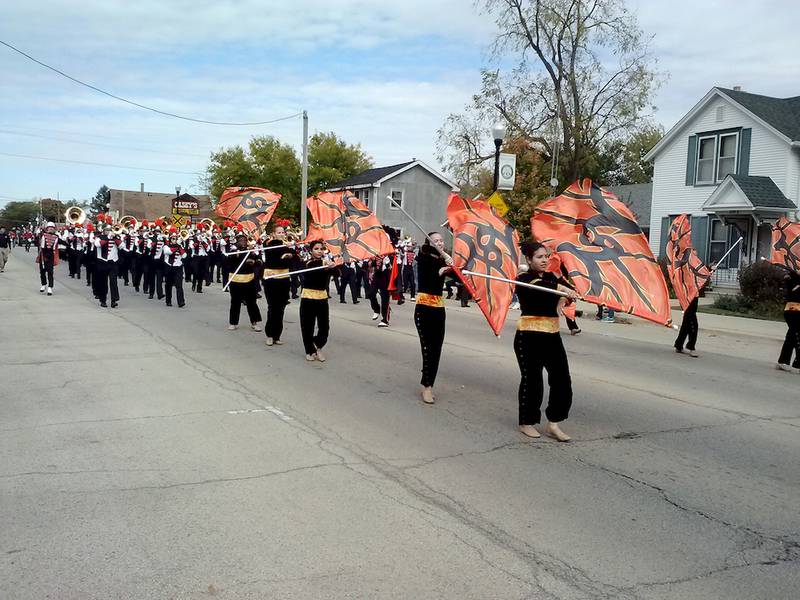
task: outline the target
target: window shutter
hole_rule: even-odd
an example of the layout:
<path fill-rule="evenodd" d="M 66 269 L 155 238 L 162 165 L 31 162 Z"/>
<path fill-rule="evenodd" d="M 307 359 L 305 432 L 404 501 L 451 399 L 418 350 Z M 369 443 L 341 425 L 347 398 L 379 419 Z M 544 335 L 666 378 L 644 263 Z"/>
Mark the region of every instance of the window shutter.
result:
<path fill-rule="evenodd" d="M 692 245 L 701 260 L 708 262 L 708 248 L 708 216 L 691 216 L 691 239 Z"/>
<path fill-rule="evenodd" d="M 749 171 L 750 153 L 752 128 L 741 129 L 740 138 L 740 144 L 738 165 L 737 170 L 737 174 L 746 176 L 749 175 Z"/>
<path fill-rule="evenodd" d="M 666 250 L 666 245 L 669 237 L 669 233 L 672 220 L 672 217 L 666 216 L 661 218 L 661 234 L 659 244 L 659 257 L 665 256 Z"/>
<path fill-rule="evenodd" d="M 693 186 L 695 182 L 695 165 L 696 161 L 697 139 L 696 135 L 689 136 L 686 169 L 686 178 L 685 185 L 689 186 Z"/>

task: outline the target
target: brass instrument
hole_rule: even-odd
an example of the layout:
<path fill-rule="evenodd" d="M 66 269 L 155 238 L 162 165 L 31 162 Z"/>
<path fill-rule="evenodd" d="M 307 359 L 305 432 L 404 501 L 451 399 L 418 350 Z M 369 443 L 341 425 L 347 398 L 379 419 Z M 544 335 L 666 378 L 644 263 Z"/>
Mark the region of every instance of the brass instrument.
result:
<path fill-rule="evenodd" d="M 186 241 L 192 235 L 190 231 L 186 229 L 182 229 L 179 234 L 183 241 Z"/>
<path fill-rule="evenodd" d="M 212 229 L 216 224 L 214 220 L 210 218 L 204 218 L 199 222 L 205 224 L 207 228 Z"/>
<path fill-rule="evenodd" d="M 286 234 L 286 241 L 292 243 L 290 242 L 297 243 L 303 240 L 302 230 L 298 227 L 294 229 L 287 227 L 285 228 Z"/>
<path fill-rule="evenodd" d="M 111 233 L 116 236 L 121 237 L 127 233 L 124 226 L 123 227 L 122 223 L 118 223 L 113 225 L 111 229 Z"/>
<path fill-rule="evenodd" d="M 68 225 L 82 225 L 86 221 L 87 217 L 85 212 L 81 207 L 73 206 L 68 208 L 65 212 L 65 219 Z"/>
<path fill-rule="evenodd" d="M 119 224 L 127 229 L 132 228 L 137 231 L 141 225 L 138 220 L 134 216 L 126 215 L 120 218 Z"/>

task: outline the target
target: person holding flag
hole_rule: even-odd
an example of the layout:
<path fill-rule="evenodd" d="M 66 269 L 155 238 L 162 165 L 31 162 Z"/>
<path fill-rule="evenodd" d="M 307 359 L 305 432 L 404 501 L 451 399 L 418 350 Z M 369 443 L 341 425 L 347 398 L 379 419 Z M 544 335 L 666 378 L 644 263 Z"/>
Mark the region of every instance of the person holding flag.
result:
<path fill-rule="evenodd" d="M 422 356 L 422 377 L 420 383 L 422 387 L 421 396 L 424 403 L 433 404 L 435 400 L 433 388 L 438 370 L 445 333 L 445 309 L 443 294 L 445 274 L 452 270 L 453 260 L 444 250 L 444 240 L 439 232 L 429 232 L 426 237 L 426 241 L 420 248 L 416 258 L 418 279 L 414 320 L 419 337 Z"/>
<path fill-rule="evenodd" d="M 246 304 L 252 331 L 261 331 L 259 324 L 262 319 L 256 298 L 255 273 L 258 262 L 254 252 L 248 252 L 248 236 L 243 230 L 239 230 L 235 237 L 237 250 L 245 252 L 241 254 L 229 254 L 226 258 L 228 269 L 231 274 L 227 285 L 230 295 L 229 325 L 227 330 L 236 330 L 238 326 L 242 304 Z"/>
<path fill-rule="evenodd" d="M 572 439 L 560 429 L 559 423 L 567 419 L 572 403 L 572 391 L 568 360 L 560 334 L 559 316 L 562 312 L 567 298 L 517 284 L 516 291 L 520 303 L 521 313 L 514 340 L 514 348 L 521 374 L 518 397 L 519 405 L 519 430 L 528 437 L 537 438 L 541 436 L 535 426 L 541 422 L 541 407 L 544 393 L 543 370 L 547 370 L 550 389 L 548 404 L 545 413 L 549 420 L 544 433 L 560 442 L 567 442 Z M 529 270 L 515 278 L 519 283 L 528 284 L 560 291 L 573 301 L 580 297 L 573 289 L 559 283 L 557 276 L 548 271 L 549 256 L 547 248 L 542 243 L 526 243 L 522 248 Z"/>
<path fill-rule="evenodd" d="M 285 308 L 289 302 L 290 288 L 290 276 L 268 279 L 266 277 L 282 274 L 289 274 L 293 258 L 296 254 L 293 243 L 287 244 L 286 222 L 278 220 L 273 227 L 272 238 L 264 247 L 263 254 L 264 267 L 263 272 L 263 287 L 267 303 L 267 317 L 265 326 L 266 346 L 282 345 L 281 337 L 283 330 L 283 323 Z"/>
<path fill-rule="evenodd" d="M 328 293 L 330 274 L 326 266 L 323 260 L 326 250 L 325 243 L 320 240 L 315 240 L 310 245 L 311 259 L 305 264 L 305 270 L 314 269 L 304 273 L 299 312 L 300 327 L 307 361 L 311 362 L 316 361 L 325 362 L 326 358 L 321 351 L 327 342 L 330 326 L 329 316 Z"/>

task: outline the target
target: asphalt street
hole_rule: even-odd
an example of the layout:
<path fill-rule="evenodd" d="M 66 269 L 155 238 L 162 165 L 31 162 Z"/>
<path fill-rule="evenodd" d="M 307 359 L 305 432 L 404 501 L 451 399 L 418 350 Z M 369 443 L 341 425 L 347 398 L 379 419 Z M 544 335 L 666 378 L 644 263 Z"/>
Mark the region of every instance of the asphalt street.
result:
<path fill-rule="evenodd" d="M 673 331 L 634 319 L 616 325 L 580 318 L 583 334 L 566 338 L 575 394 L 572 414 L 563 427 L 575 441 L 529 440 L 516 431 L 518 371 L 512 347 L 515 312 L 497 340 L 477 310 L 448 303 L 446 341 L 433 407 L 419 402 L 420 349 L 412 319 L 413 303 L 393 308 L 391 328 L 377 329 L 367 305 L 331 303 L 331 335 L 324 364 L 304 361 L 295 301 L 287 308 L 285 346 L 265 347 L 263 333 L 226 330 L 228 296 L 217 285 L 198 296 L 187 289 L 187 308 L 169 308 L 123 287 L 119 309 L 100 309 L 83 282 L 68 279 L 64 264 L 57 268 L 55 296 L 41 296 L 33 257 L 16 248 L 0 283 L 0 599 L 298 598 L 619 599 L 797 599 L 800 577 L 800 375 L 775 371 L 781 324 L 737 326 L 739 319 L 700 314 L 700 359 L 672 353 Z"/>

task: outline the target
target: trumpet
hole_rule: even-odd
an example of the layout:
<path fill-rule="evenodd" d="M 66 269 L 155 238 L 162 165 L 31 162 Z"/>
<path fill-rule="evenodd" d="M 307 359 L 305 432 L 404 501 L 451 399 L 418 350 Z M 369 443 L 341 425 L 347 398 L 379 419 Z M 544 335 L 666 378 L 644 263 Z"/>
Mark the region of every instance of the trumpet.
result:
<path fill-rule="evenodd" d="M 66 222 L 71 225 L 82 225 L 86 220 L 86 215 L 85 211 L 81 208 L 77 206 L 72 206 L 67 209 L 64 214 Z"/>

